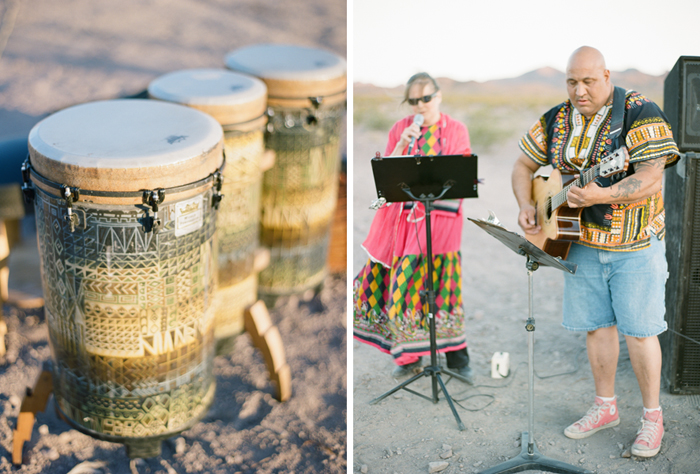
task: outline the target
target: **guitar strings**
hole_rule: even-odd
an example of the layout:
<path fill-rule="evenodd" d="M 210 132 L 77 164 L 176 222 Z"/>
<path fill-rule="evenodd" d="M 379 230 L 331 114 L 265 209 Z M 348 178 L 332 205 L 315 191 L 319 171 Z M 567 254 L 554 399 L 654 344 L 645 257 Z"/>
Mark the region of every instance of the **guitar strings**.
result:
<path fill-rule="evenodd" d="M 541 204 L 536 207 L 536 211 L 537 215 L 545 215 L 549 216 L 552 212 L 562 205 L 567 201 L 565 197 L 571 187 L 575 185 L 579 186 L 581 182 L 581 177 L 584 177 L 587 185 L 589 183 L 599 176 L 598 171 L 598 167 L 595 167 L 583 172 L 581 176 L 562 188 L 555 196 L 547 196 L 545 200 Z M 553 198 L 561 195 L 565 196 L 564 197 L 563 201 L 559 204 L 555 206 L 552 205 Z"/>

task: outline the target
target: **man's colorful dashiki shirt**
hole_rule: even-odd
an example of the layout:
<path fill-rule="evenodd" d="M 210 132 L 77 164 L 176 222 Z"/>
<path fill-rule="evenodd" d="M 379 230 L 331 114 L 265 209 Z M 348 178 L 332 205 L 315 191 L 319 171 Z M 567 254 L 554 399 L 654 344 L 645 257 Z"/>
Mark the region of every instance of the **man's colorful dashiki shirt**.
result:
<path fill-rule="evenodd" d="M 578 173 L 599 163 L 603 157 L 613 152 L 613 141 L 609 139 L 612 105 L 612 99 L 595 115 L 588 120 L 568 100 L 551 109 L 540 118 L 520 141 L 520 149 L 541 167 L 550 164 L 566 173 Z M 584 209 L 581 218 L 582 229 L 579 243 L 594 248 L 617 251 L 631 251 L 649 247 L 650 235 L 655 234 L 661 240 L 664 235 L 664 210 L 662 190 L 654 195 L 631 204 L 601 204 Z M 634 163 L 665 157 L 667 167 L 676 163 L 679 153 L 667 119 L 659 107 L 649 99 L 634 91 L 627 91 L 625 99 L 625 113 L 620 145 L 624 143 L 629 152 L 631 162 L 626 175 L 634 174 Z M 609 179 L 599 180 L 602 186 L 611 186 Z"/>

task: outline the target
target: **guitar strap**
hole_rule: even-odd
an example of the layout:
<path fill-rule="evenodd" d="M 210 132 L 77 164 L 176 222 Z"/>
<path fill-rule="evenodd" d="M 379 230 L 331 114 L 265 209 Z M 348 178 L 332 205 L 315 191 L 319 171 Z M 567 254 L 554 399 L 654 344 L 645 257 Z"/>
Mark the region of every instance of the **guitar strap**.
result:
<path fill-rule="evenodd" d="M 623 88 L 615 86 L 613 96 L 613 103 L 611 115 L 610 131 L 607 138 L 611 140 L 610 145 L 606 145 L 607 155 L 625 144 L 625 140 L 626 132 L 624 135 L 623 132 L 625 109 L 625 100 L 626 92 Z M 634 173 L 632 168 L 629 173 L 620 173 L 609 178 L 609 185 L 616 183 L 629 174 Z"/>
<path fill-rule="evenodd" d="M 622 132 L 624 119 L 625 105 L 625 97 L 626 93 L 625 89 L 616 86 L 614 88 L 610 130 L 608 137 L 609 139 L 613 140 L 610 151 L 615 150 L 620 147 L 619 140 L 622 136 Z"/>

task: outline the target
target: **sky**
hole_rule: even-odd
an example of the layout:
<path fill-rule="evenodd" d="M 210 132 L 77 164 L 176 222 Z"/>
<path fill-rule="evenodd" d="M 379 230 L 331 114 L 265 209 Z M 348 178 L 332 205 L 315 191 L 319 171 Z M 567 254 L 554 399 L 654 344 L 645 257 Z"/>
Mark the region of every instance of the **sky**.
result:
<path fill-rule="evenodd" d="M 352 34 L 353 81 L 372 83 L 379 86 L 390 87 L 404 84 L 413 73 L 425 71 L 436 77 L 446 77 L 461 81 L 474 80 L 478 81 L 514 77 L 541 67 L 550 66 L 564 72 L 568 57 L 578 46 L 587 45 L 598 48 L 604 55 L 609 69 L 615 71 L 633 68 L 652 75 L 660 75 L 671 69 L 681 55 L 700 56 L 700 0 L 480 0 L 352 0 L 353 29 Z"/>

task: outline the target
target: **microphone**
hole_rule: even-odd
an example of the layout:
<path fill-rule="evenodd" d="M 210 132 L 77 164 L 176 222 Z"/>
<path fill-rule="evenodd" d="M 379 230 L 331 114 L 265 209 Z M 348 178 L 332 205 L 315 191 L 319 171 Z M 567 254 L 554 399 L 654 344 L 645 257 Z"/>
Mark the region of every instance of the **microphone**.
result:
<path fill-rule="evenodd" d="M 414 117 L 413 124 L 417 124 L 420 127 L 424 122 L 424 118 L 422 114 L 416 114 Z M 415 144 L 416 137 L 412 137 L 408 150 L 408 155 L 411 155 L 412 150 Z"/>

